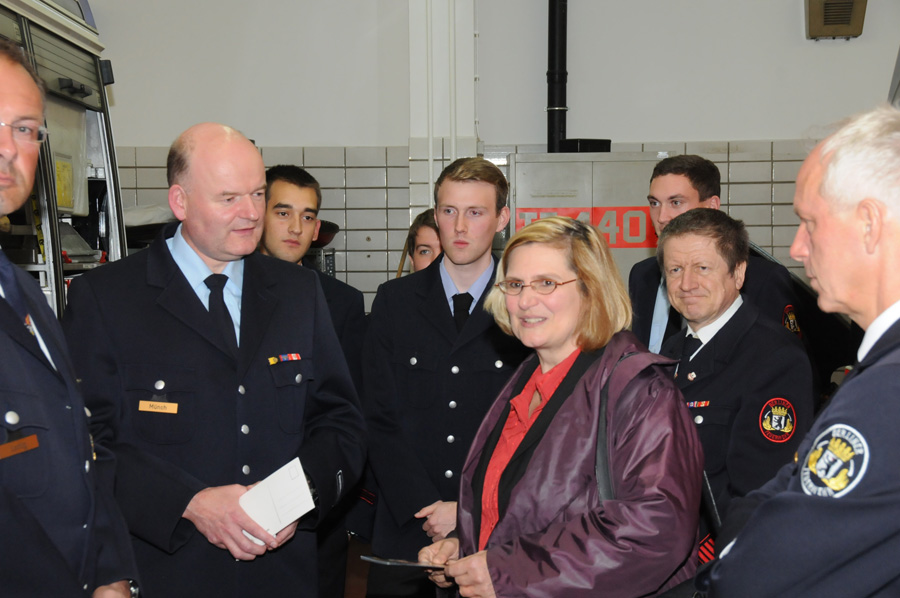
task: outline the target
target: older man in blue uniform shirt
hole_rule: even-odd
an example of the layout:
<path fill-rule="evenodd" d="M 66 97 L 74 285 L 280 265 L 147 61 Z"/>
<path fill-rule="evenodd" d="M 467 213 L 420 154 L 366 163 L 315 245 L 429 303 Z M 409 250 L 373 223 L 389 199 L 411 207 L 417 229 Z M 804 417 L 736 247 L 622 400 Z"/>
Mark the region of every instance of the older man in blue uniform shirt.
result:
<path fill-rule="evenodd" d="M 900 236 L 900 110 L 887 106 L 856 116 L 818 146 L 805 161 L 798 176 L 794 208 L 801 222 L 791 248 L 791 257 L 802 262 L 823 311 L 845 313 L 865 330 L 858 362 L 800 445 L 795 462 L 785 466 L 771 482 L 734 504 L 719 542 L 725 548 L 708 578 L 701 577 L 700 584 L 710 581 L 710 596 L 734 598 L 766 596 L 817 597 L 894 597 L 900 595 L 900 517 L 900 478 L 897 474 L 900 445 L 900 279 L 897 268 Z"/>
<path fill-rule="evenodd" d="M 315 527 L 358 479 L 364 460 L 364 428 L 356 394 L 315 273 L 255 252 L 262 232 L 266 181 L 261 155 L 248 139 L 230 127 L 208 122 L 186 130 L 171 147 L 168 160 L 169 204 L 180 224 L 166 227 L 151 248 L 80 277 L 71 286 L 64 325 L 88 405 L 93 409 L 96 441 L 117 453 L 116 495 L 132 534 L 135 553 L 147 593 L 170 598 L 194 596 L 317 596 Z M 247 488 L 298 456 L 317 499 L 317 509 L 274 536 L 244 513 L 238 501 Z M 244 532 L 264 542 L 254 543 Z"/>

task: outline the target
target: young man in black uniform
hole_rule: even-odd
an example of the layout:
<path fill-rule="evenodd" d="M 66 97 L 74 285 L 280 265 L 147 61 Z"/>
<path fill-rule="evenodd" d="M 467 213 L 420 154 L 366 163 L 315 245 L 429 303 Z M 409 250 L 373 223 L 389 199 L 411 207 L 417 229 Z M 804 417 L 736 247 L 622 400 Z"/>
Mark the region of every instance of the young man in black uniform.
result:
<path fill-rule="evenodd" d="M 267 169 L 266 208 L 265 223 L 260 245 L 261 253 L 302 266 L 311 245 L 318 237 L 321 222 L 318 218 L 322 197 L 319 182 L 304 169 L 293 165 L 278 165 Z M 333 324 L 355 385 L 359 390 L 361 379 L 361 355 L 366 323 L 362 293 L 349 285 L 312 267 L 318 276 Z M 344 593 L 348 540 L 345 523 L 346 512 L 356 501 L 352 492 L 346 499 L 317 530 L 319 538 L 319 597 L 324 598 L 342 597 Z"/>
<path fill-rule="evenodd" d="M 363 296 L 361 292 L 349 285 L 312 267 L 311 263 L 305 259 L 313 241 L 317 240 L 321 224 L 317 214 L 321 208 L 322 196 L 319 182 L 304 169 L 293 165 L 277 165 L 266 170 L 266 210 L 264 230 L 259 249 L 263 254 L 296 264 L 307 265 L 316 272 L 328 305 L 330 314 L 354 381 L 358 386 L 361 379 L 361 353 L 365 330 L 365 313 Z"/>
<path fill-rule="evenodd" d="M 481 158 L 462 158 L 446 167 L 435 184 L 435 216 L 444 253 L 426 269 L 381 285 L 373 305 L 364 350 L 365 409 L 370 433 L 370 461 L 379 489 L 372 548 L 375 556 L 417 560 L 418 550 L 434 539 L 440 539 L 455 528 L 460 467 L 480 422 L 505 382 L 527 353 L 517 340 L 503 333 L 481 306 L 494 277 L 496 262 L 491 253 L 492 240 L 509 222 L 508 183 L 498 167 Z M 435 587 L 422 572 L 372 565 L 369 578 L 369 597 L 434 596 Z"/>

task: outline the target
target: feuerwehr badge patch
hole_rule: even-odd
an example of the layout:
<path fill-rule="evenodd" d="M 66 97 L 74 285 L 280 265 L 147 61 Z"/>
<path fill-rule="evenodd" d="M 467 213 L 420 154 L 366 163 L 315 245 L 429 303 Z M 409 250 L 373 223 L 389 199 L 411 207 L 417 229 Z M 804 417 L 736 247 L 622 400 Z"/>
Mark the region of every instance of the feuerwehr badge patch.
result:
<path fill-rule="evenodd" d="M 793 436 L 796 425 L 796 415 L 792 404 L 784 398 L 773 398 L 766 402 L 761 410 L 759 420 L 760 431 L 766 439 L 772 442 L 781 443 L 788 441 Z"/>
<path fill-rule="evenodd" d="M 866 471 L 869 459 L 869 449 L 865 438 L 855 429 L 844 424 L 834 424 L 821 433 L 816 439 L 801 470 L 801 481 L 804 492 L 809 495 L 838 498 L 850 492 L 862 479 Z"/>

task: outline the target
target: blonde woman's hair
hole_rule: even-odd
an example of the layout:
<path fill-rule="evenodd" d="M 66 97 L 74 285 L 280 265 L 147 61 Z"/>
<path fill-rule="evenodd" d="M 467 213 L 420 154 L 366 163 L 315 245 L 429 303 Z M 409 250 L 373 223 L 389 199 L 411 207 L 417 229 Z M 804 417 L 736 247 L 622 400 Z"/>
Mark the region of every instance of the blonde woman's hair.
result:
<path fill-rule="evenodd" d="M 578 332 L 577 344 L 582 350 L 593 351 L 605 346 L 614 334 L 630 326 L 632 317 L 631 304 L 625 287 L 604 237 L 594 228 L 582 222 L 566 217 L 551 217 L 536 221 L 522 229 L 512 237 L 506 246 L 497 269 L 495 283 L 506 280 L 509 257 L 517 248 L 530 244 L 540 244 L 565 251 L 570 267 L 578 279 L 577 286 L 583 299 Z M 504 294 L 494 285 L 485 301 L 485 309 L 493 315 L 499 327 L 508 334 L 513 335 Z"/>

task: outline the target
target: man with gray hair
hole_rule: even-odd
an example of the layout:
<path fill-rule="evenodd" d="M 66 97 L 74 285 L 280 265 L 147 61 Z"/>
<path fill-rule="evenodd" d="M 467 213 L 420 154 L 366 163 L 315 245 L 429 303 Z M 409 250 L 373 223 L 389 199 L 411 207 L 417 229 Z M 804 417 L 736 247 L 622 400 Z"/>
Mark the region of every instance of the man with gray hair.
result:
<path fill-rule="evenodd" d="M 900 438 L 900 289 L 897 257 L 900 253 L 900 110 L 886 105 L 852 118 L 815 148 L 800 169 L 793 206 L 801 222 L 790 250 L 792 258 L 802 262 L 823 311 L 845 313 L 866 331 L 858 353 L 859 360 L 801 444 L 795 462 L 784 466 L 773 480 L 734 505 L 720 537 L 721 557 L 709 574 L 710 596 L 736 598 L 747 596 L 867 596 L 900 596 L 900 571 L 895 562 L 900 549 L 900 478 L 897 474 Z"/>

